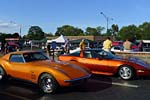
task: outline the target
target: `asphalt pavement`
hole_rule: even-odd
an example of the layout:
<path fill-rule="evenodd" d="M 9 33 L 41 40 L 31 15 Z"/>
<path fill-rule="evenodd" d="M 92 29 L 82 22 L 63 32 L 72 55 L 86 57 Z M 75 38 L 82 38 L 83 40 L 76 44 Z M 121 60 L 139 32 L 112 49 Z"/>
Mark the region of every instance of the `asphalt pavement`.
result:
<path fill-rule="evenodd" d="M 75 87 L 64 87 L 59 89 L 56 94 L 45 94 L 41 93 L 39 88 L 36 85 L 22 82 L 23 81 L 19 81 L 12 79 L 8 80 L 4 82 L 0 82 L 0 100 L 149 100 L 150 96 L 150 77 L 140 77 L 134 80 L 125 81 L 117 77 L 104 76 L 100 75 L 92 75 L 92 76 L 84 85 Z M 52 59 L 52 56 L 49 57 Z M 55 59 L 57 60 L 56 56 Z"/>
<path fill-rule="evenodd" d="M 0 98 L 3 100 L 148 100 L 150 97 L 150 78 L 139 78 L 135 80 L 126 81 L 121 79 L 117 77 L 112 77 L 97 75 L 93 75 L 83 86 L 71 87 L 64 87 L 59 89 L 56 94 L 44 94 L 40 92 L 38 87 L 36 85 L 32 84 L 24 83 L 20 81 L 12 80 L 13 79 L 4 82 L 0 82 Z"/>

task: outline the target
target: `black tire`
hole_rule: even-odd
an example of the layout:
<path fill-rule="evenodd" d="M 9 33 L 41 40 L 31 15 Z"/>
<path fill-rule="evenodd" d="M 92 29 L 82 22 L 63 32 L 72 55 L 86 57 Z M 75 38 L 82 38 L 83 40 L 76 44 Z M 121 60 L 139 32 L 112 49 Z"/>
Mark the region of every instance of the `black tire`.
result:
<path fill-rule="evenodd" d="M 130 66 L 126 65 L 122 65 L 119 69 L 118 73 L 121 78 L 125 80 L 129 80 L 135 78 L 135 73 L 134 69 Z"/>
<path fill-rule="evenodd" d="M 6 73 L 4 69 L 3 70 L 2 66 L 0 66 L 0 81 L 6 79 Z"/>
<path fill-rule="evenodd" d="M 39 78 L 39 80 L 38 84 L 42 91 L 42 92 L 47 93 L 51 93 L 52 94 L 56 92 L 58 85 L 54 77 L 51 75 L 47 73 L 42 74 Z"/>

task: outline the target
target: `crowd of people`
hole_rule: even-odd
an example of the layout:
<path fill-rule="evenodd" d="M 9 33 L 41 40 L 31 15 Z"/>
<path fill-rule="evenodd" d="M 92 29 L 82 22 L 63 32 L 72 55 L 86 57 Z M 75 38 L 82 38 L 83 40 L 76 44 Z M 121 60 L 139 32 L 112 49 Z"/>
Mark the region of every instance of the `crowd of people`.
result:
<path fill-rule="evenodd" d="M 123 43 L 122 45 L 123 47 L 123 51 L 129 52 L 133 51 L 132 45 L 133 46 L 134 46 L 132 42 L 130 41 L 128 40 L 130 39 L 126 39 Z M 111 49 L 113 45 L 112 46 L 112 42 L 110 38 L 111 37 L 107 37 L 107 38 L 103 43 L 103 48 L 102 49 L 106 51 L 111 51 Z M 134 45 L 136 46 L 138 50 L 136 51 L 143 51 L 143 41 L 141 40 L 138 45 Z"/>
<path fill-rule="evenodd" d="M 113 47 L 113 42 L 110 37 L 107 37 L 106 40 L 103 41 L 103 45 L 102 49 L 106 51 L 111 52 L 111 48 Z M 127 39 L 123 42 L 122 47 L 123 45 L 123 51 L 129 52 L 133 51 L 132 50 L 133 43 L 130 41 L 128 40 L 130 39 Z M 66 40 L 64 47 L 64 52 L 67 54 L 71 53 L 70 52 L 69 53 L 71 45 L 69 38 L 68 40 L 67 38 L 67 42 Z M 82 39 L 80 43 L 79 44 L 80 50 L 83 51 L 84 51 L 85 47 L 86 47 L 85 40 L 86 39 Z M 143 41 L 141 40 L 137 46 L 138 47 L 138 51 L 143 51 L 143 47 L 142 49 L 143 45 Z"/>

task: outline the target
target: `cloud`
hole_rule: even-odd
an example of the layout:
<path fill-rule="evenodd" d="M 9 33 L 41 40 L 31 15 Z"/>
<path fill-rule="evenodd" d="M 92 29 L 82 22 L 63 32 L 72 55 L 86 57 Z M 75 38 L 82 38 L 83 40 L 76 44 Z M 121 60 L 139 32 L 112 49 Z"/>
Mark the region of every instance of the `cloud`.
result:
<path fill-rule="evenodd" d="M 17 24 L 12 22 L 4 22 L 0 20 L 0 28 L 18 28 L 21 27 Z"/>
<path fill-rule="evenodd" d="M 0 32 L 12 33 L 17 32 L 18 32 L 18 31 L 20 27 L 20 25 L 12 22 L 5 22 L 1 20 L 0 21 Z"/>

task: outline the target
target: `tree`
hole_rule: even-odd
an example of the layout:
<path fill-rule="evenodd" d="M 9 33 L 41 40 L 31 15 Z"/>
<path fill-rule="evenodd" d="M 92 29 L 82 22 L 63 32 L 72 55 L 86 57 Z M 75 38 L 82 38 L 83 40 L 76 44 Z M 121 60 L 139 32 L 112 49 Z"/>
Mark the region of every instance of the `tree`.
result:
<path fill-rule="evenodd" d="M 88 35 L 95 35 L 95 37 L 98 33 L 96 29 L 97 28 L 87 27 L 86 30 L 85 34 Z"/>
<path fill-rule="evenodd" d="M 50 37 L 54 36 L 53 33 L 45 33 L 45 37 L 49 37 L 50 35 Z"/>
<path fill-rule="evenodd" d="M 58 27 L 56 32 L 55 35 L 56 36 L 64 35 L 65 36 L 77 36 L 84 35 L 84 33 L 82 29 L 76 28 L 72 26 L 68 25 L 65 25 L 61 27 Z"/>
<path fill-rule="evenodd" d="M 19 33 L 16 33 L 12 34 L 12 37 L 15 38 L 19 38 L 19 36 L 20 38 Z"/>
<path fill-rule="evenodd" d="M 43 39 L 44 37 L 44 33 L 40 27 L 38 26 L 31 26 L 29 29 L 27 36 L 28 39 L 37 40 Z"/>
<path fill-rule="evenodd" d="M 112 32 L 113 40 L 115 40 L 116 35 L 119 30 L 119 29 L 118 25 L 113 24 L 111 27 L 112 27 Z"/>
<path fill-rule="evenodd" d="M 139 38 L 139 31 L 138 27 L 137 27 L 134 25 L 128 25 L 130 26 L 125 26 L 121 28 L 117 35 L 117 38 L 120 40 L 126 40 L 127 38 L 132 41 L 134 41 L 134 40 Z"/>
<path fill-rule="evenodd" d="M 106 28 L 99 26 L 97 27 L 96 28 L 96 29 L 99 35 L 101 35 L 103 30 Z"/>
<path fill-rule="evenodd" d="M 104 27 L 99 26 L 95 28 L 89 27 L 87 27 L 86 30 L 85 35 L 89 35 L 100 36 L 102 31 L 104 30 Z"/>
<path fill-rule="evenodd" d="M 139 28 L 140 32 L 139 32 L 141 39 L 149 40 L 150 38 L 150 23 L 149 22 L 145 22 L 141 25 L 139 25 Z"/>

